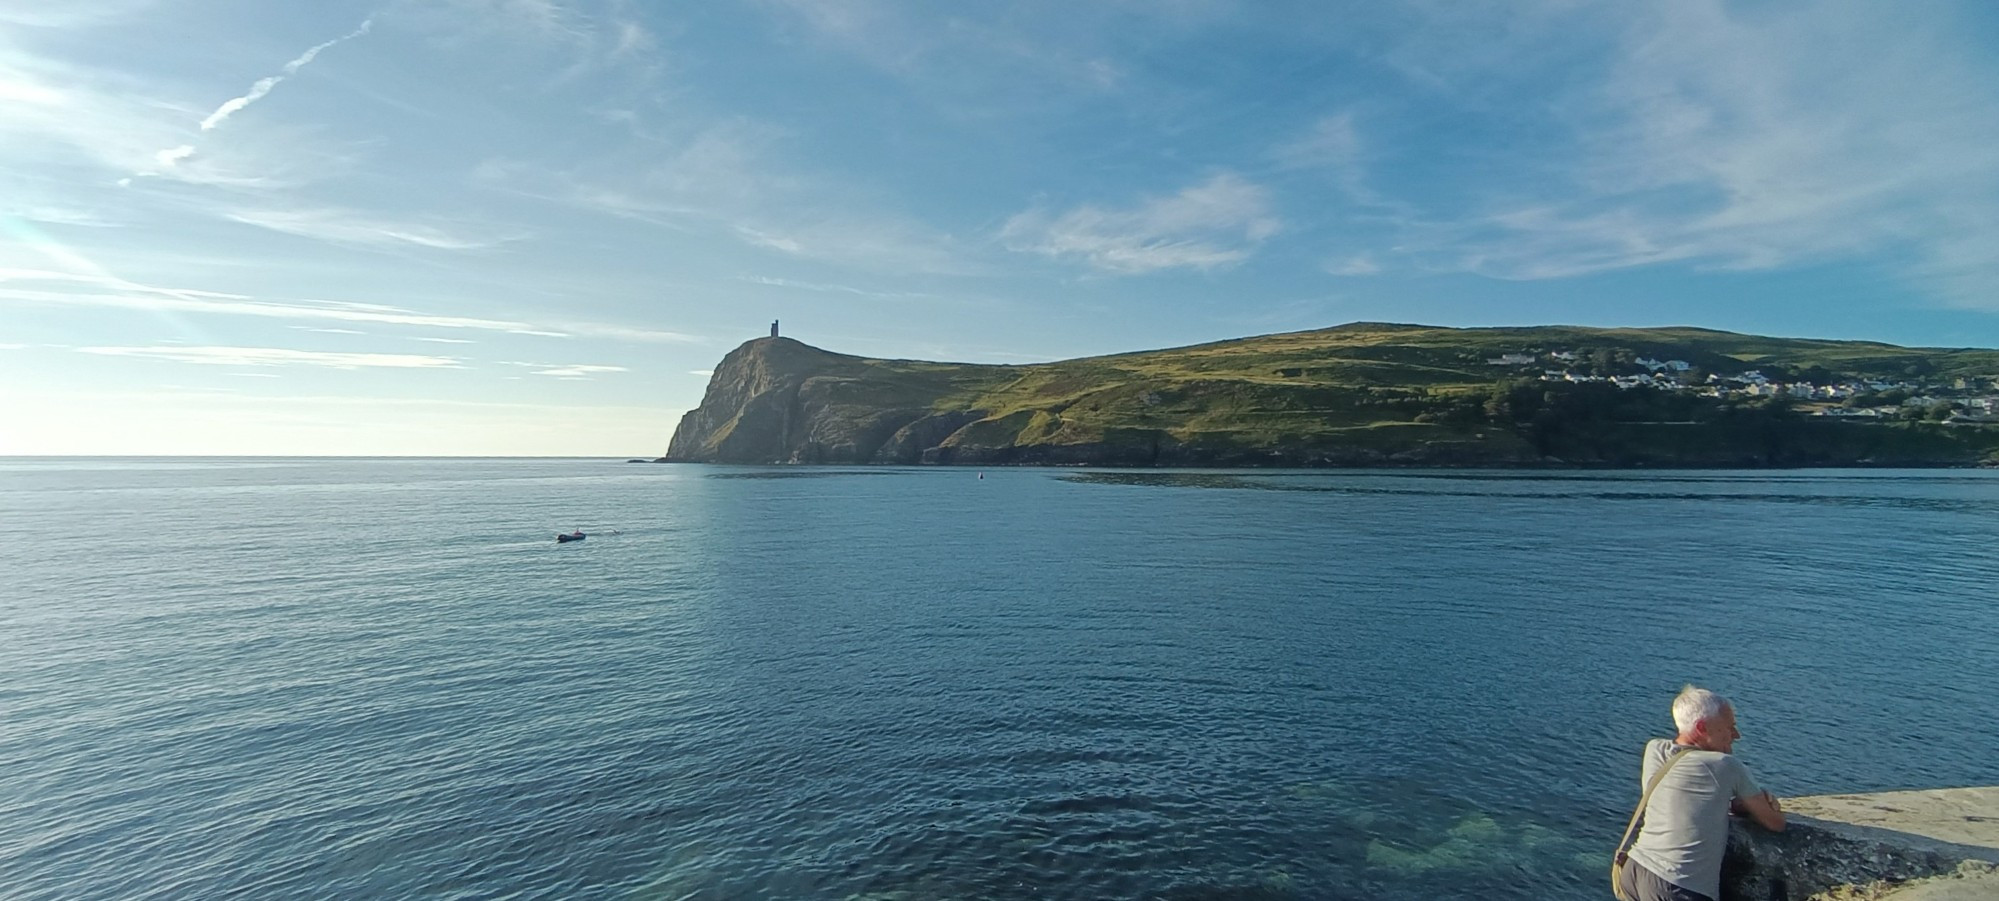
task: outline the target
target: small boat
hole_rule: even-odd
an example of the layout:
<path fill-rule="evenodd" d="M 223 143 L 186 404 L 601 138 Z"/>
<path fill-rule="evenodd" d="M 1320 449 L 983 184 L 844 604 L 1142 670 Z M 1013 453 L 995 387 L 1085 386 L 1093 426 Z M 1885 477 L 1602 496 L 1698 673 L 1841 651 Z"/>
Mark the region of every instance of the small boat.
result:
<path fill-rule="evenodd" d="M 557 534 L 556 539 L 558 543 L 564 543 L 584 540 L 587 536 L 581 530 L 577 530 L 567 534 Z"/>

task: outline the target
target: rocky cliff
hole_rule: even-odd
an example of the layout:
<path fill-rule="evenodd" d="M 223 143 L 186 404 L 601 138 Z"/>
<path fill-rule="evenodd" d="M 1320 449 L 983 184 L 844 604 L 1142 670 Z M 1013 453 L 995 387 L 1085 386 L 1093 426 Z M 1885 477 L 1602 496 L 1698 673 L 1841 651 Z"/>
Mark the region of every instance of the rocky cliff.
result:
<path fill-rule="evenodd" d="M 749 341 L 727 355 L 716 368 L 699 407 L 683 415 L 664 460 L 721 463 L 940 463 L 939 448 L 966 426 L 985 417 L 984 410 L 936 410 L 939 403 L 963 387 L 1005 377 L 1005 367 L 947 367 L 903 361 L 881 361 L 827 352 L 787 338 L 766 338 Z"/>

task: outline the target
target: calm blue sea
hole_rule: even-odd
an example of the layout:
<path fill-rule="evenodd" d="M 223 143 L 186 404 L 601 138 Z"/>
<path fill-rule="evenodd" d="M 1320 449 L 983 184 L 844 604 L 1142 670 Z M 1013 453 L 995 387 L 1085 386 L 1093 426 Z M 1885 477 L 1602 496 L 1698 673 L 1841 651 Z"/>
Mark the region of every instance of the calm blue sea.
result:
<path fill-rule="evenodd" d="M 1638 746 L 1670 729 L 1667 701 L 1689 679 L 1737 699 L 1747 764 L 1780 795 L 1999 782 L 1999 472 L 1758 472 L 1754 473 L 1194 472 L 653 466 L 591 460 L 203 460 L 9 459 L 0 472 L 0 896 L 11 898 L 778 898 L 1579 899 L 1603 897 L 1603 863 L 1635 799 Z M 553 534 L 579 526 L 589 540 L 558 546 Z"/>

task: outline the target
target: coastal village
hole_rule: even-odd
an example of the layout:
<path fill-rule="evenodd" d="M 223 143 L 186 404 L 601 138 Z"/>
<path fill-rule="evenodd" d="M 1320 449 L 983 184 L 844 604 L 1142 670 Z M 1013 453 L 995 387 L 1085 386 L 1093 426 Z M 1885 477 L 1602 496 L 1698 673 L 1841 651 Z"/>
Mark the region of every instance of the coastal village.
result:
<path fill-rule="evenodd" d="M 1509 353 L 1486 359 L 1487 365 L 1522 370 L 1539 370 L 1537 380 L 1574 383 L 1605 382 L 1623 390 L 1645 388 L 1669 392 L 1682 392 L 1722 399 L 1787 398 L 1809 416 L 1863 420 L 1923 420 L 1953 424 L 1999 423 L 1999 390 L 1992 379 L 1958 377 L 1942 380 L 1843 377 L 1819 370 L 1803 376 L 1775 366 L 1730 373 L 1710 371 L 1685 360 L 1557 350 L 1537 353 Z"/>

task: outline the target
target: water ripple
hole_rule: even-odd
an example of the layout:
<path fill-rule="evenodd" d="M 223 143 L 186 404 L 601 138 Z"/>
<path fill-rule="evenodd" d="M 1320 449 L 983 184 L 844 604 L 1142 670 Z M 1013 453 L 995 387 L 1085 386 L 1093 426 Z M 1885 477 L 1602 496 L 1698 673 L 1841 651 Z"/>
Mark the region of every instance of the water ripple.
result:
<path fill-rule="evenodd" d="M 1762 781 L 1787 794 L 1989 782 L 1990 685 L 1999 675 L 1999 622 L 1986 590 L 1999 566 L 1999 480 L 1986 473 L 1077 472 L 665 467 L 562 461 L 348 461 L 55 461 L 0 465 L 0 537 L 33 551 L 0 560 L 0 772 L 0 895 L 22 898 L 336 897 L 535 898 L 1262 898 L 1591 898 L 1629 796 L 1630 757 L 1681 681 L 1709 681 L 1741 702 L 1745 756 Z M 1560 734 L 1518 741 L 1523 721 L 1560 723 Z M 597 534 L 579 546 L 550 540 L 580 523 Z"/>

